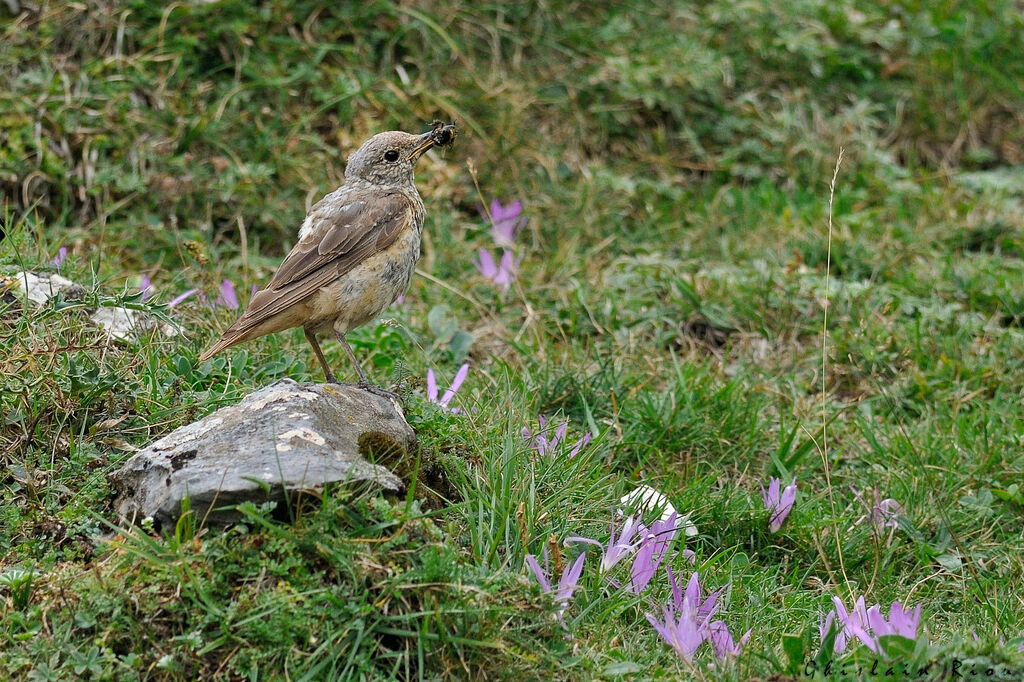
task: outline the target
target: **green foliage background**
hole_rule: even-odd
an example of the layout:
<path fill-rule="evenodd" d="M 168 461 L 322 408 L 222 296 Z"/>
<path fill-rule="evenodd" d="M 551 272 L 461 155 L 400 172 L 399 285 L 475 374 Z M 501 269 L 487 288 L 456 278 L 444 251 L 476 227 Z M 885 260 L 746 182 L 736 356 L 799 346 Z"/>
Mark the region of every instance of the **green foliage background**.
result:
<path fill-rule="evenodd" d="M 1024 13 L 1014 1 L 650 2 L 20 2 L 0 4 L 0 275 L 56 268 L 83 288 L 36 309 L 5 283 L 0 301 L 0 669 L 13 679 L 673 678 L 679 675 L 747 679 L 794 673 L 816 646 L 816 624 L 832 595 L 925 604 L 925 625 L 917 650 L 890 652 L 894 660 L 971 660 L 1019 671 L 1022 629 L 1024 305 Z M 341 489 L 296 518 L 253 505 L 243 525 L 223 531 L 187 520 L 173 530 L 115 528 L 106 476 L 141 446 L 277 378 L 320 379 L 300 332 L 259 339 L 198 366 L 194 360 L 236 313 L 194 299 L 171 310 L 162 305 L 192 287 L 213 300 L 226 277 L 242 294 L 269 279 L 309 205 L 342 182 L 345 158 L 369 134 L 388 129 L 424 130 L 433 118 L 459 122 L 457 146 L 421 161 L 417 183 L 429 209 L 422 272 L 390 324 L 359 329 L 351 338 L 368 372 L 399 389 L 422 440 L 422 460 L 445 480 L 443 509 Z M 691 668 L 660 642 L 644 617 L 652 602 L 609 587 L 593 556 L 567 617 L 570 641 L 523 570 L 523 557 L 575 534 L 605 539 L 612 504 L 641 481 L 659 487 L 698 525 L 696 568 L 708 586 L 730 584 L 724 614 L 734 632 L 755 631 L 744 656 L 713 669 L 708 651 Z M 482 207 L 494 200 L 524 202 L 521 275 L 511 291 L 499 293 L 471 266 L 477 248 L 491 246 Z M 150 332 L 136 344 L 110 343 L 85 313 L 103 305 L 126 305 L 180 324 L 179 337 Z M 598 436 L 577 459 L 538 457 L 520 437 L 541 413 Z M 757 482 L 771 475 L 798 478 L 802 497 L 782 533 L 769 536 Z M 427 366 L 449 379 L 467 356 L 472 365 L 459 418 L 422 399 Z M 851 489 L 897 499 L 905 510 L 892 537 L 873 531 Z M 137 293 L 142 275 L 151 276 L 155 293 L 147 302 Z M 842 148 L 834 198 L 828 190 Z"/>

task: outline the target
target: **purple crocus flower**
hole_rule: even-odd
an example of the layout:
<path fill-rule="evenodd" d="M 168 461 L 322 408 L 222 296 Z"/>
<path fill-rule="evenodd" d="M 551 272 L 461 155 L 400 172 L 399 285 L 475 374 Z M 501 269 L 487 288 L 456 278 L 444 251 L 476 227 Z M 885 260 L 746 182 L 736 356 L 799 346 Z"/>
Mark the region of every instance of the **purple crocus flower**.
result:
<path fill-rule="evenodd" d="M 239 308 L 239 304 L 235 288 L 232 282 L 228 279 L 224 279 L 222 282 L 219 295 L 217 299 L 217 304 L 224 306 L 230 309 L 235 310 Z"/>
<path fill-rule="evenodd" d="M 519 200 L 512 201 L 508 206 L 503 206 L 496 198 L 490 205 L 490 215 L 492 223 L 491 230 L 492 238 L 496 245 L 504 247 L 510 247 L 514 246 L 517 235 L 525 223 L 525 217 L 521 215 L 523 203 Z"/>
<path fill-rule="evenodd" d="M 522 434 L 525 439 L 530 442 L 541 456 L 555 453 L 559 445 L 564 440 L 567 430 L 568 420 L 563 420 L 556 429 L 550 440 L 546 434 L 548 429 L 546 420 L 542 415 L 538 415 L 539 431 L 534 436 L 528 427 L 523 427 Z M 576 441 L 568 454 L 569 459 L 574 458 L 584 446 L 591 442 L 592 435 L 587 431 L 583 436 Z"/>
<path fill-rule="evenodd" d="M 67 257 L 67 248 L 63 246 L 59 248 L 57 255 L 53 259 L 54 265 L 59 267 Z"/>
<path fill-rule="evenodd" d="M 637 543 L 630 544 L 635 534 L 644 528 L 642 523 L 630 515 L 624 522 L 616 542 L 614 519 L 612 523 L 612 527 L 607 548 L 602 558 L 601 565 L 601 571 L 608 571 L 637 548 Z"/>
<path fill-rule="evenodd" d="M 140 279 L 140 285 L 139 289 L 141 294 L 141 300 L 144 302 L 148 300 L 152 292 L 152 286 L 150 277 L 144 273 Z"/>
<path fill-rule="evenodd" d="M 558 614 L 559 621 L 565 626 L 565 622 L 562 616 L 568 604 L 577 587 L 585 559 L 585 553 L 581 553 L 573 563 L 565 565 L 557 589 L 553 590 L 547 575 L 550 570 L 547 551 L 545 547 L 543 554 L 546 569 L 542 570 L 534 555 L 527 555 L 525 561 L 545 593 L 554 593 L 555 600 L 559 607 Z"/>
<path fill-rule="evenodd" d="M 449 411 L 453 414 L 458 414 L 462 409 L 458 407 L 452 408 L 447 407 L 468 375 L 469 363 L 464 363 L 457 372 L 449 389 L 438 400 L 438 388 L 435 375 L 432 369 L 428 369 L 426 378 L 427 382 L 427 395 L 428 401 L 438 405 L 442 408 Z"/>
<path fill-rule="evenodd" d="M 580 451 L 580 450 L 590 442 L 592 438 L 592 434 L 588 431 L 579 439 L 576 442 L 567 455 L 569 459 L 574 458 Z"/>
<path fill-rule="evenodd" d="M 181 294 L 173 299 L 167 304 L 168 308 L 172 308 L 178 305 L 191 296 L 197 293 L 200 293 L 198 289 L 193 288 Z"/>
<path fill-rule="evenodd" d="M 780 491 L 781 480 L 771 476 L 767 492 L 762 484 L 761 486 L 763 500 L 766 508 L 771 511 L 769 531 L 774 534 L 779 531 L 791 511 L 795 501 L 796 493 L 796 480 Z"/>
<path fill-rule="evenodd" d="M 610 536 L 607 547 L 595 540 L 578 536 L 570 536 L 565 539 L 564 543 L 583 542 L 604 548 L 604 552 L 600 566 L 602 572 L 607 572 L 622 560 L 634 552 L 642 540 L 632 542 L 635 535 L 640 531 L 646 530 L 640 521 L 631 516 L 626 518 L 618 537 L 616 537 L 615 523 L 613 518 Z"/>
<path fill-rule="evenodd" d="M 701 599 L 701 587 L 698 573 L 693 573 L 684 591 L 680 588 L 670 567 L 666 567 L 671 583 L 672 599 L 668 605 L 662 608 L 662 619 L 658 620 L 652 614 L 646 614 L 647 619 L 663 638 L 683 658 L 690 662 L 702 642 L 709 639 L 719 660 L 739 654 L 752 633 L 748 630 L 736 643 L 726 624 L 720 620 L 710 621 L 717 609 L 717 600 L 725 587 L 715 591 L 705 599 Z"/>
<path fill-rule="evenodd" d="M 879 604 L 867 608 L 863 597 L 858 598 L 850 612 L 838 597 L 832 597 L 834 608 L 820 622 L 820 632 L 823 640 L 833 622 L 840 628 L 836 635 L 834 646 L 835 653 L 841 653 L 845 651 L 850 640 L 857 638 L 874 652 L 878 654 L 878 638 L 887 635 L 897 635 L 911 639 L 916 639 L 920 621 L 921 609 L 920 604 L 912 611 L 908 611 L 897 601 L 890 606 L 888 621 L 882 614 Z"/>
<path fill-rule="evenodd" d="M 748 630 L 740 639 L 739 643 L 736 643 L 727 626 L 723 621 L 717 620 L 712 622 L 708 625 L 709 637 L 716 654 L 719 660 L 723 660 L 730 656 L 735 656 L 739 654 L 742 648 L 750 637 L 752 630 Z"/>
<path fill-rule="evenodd" d="M 702 620 L 707 620 L 717 610 L 717 600 L 726 587 L 726 585 L 713 592 L 706 598 L 701 598 L 702 589 L 697 571 L 692 574 L 686 588 L 683 592 L 678 589 L 674 574 L 669 566 L 667 567 L 674 600 L 677 610 L 683 601 L 687 602 L 695 609 Z"/>
<path fill-rule="evenodd" d="M 705 599 L 701 600 L 701 587 L 698 573 L 693 573 L 685 590 L 680 589 L 671 568 L 667 567 L 671 585 L 672 601 L 661 609 L 663 617 L 660 621 L 650 614 L 646 614 L 647 619 L 669 645 L 686 660 L 691 661 L 695 652 L 703 641 L 710 638 L 720 658 L 737 653 L 749 636 L 749 632 L 736 644 L 724 623 L 708 624 L 717 609 L 717 600 L 724 587 L 712 593 Z"/>
<path fill-rule="evenodd" d="M 638 595 L 649 583 L 667 555 L 678 528 L 678 514 L 673 512 L 668 519 L 655 521 L 649 529 L 641 529 L 642 541 L 636 552 L 631 570 L 630 589 Z"/>
<path fill-rule="evenodd" d="M 669 645 L 683 658 L 688 661 L 692 661 L 695 652 L 709 635 L 706 618 L 702 620 L 695 609 L 685 600 L 678 611 L 674 608 L 672 603 L 662 607 L 662 620 L 656 619 L 652 614 L 645 614 L 647 619 L 663 639 Z"/>
<path fill-rule="evenodd" d="M 478 252 L 479 260 L 474 260 L 474 264 L 482 275 L 493 283 L 497 288 L 503 292 L 507 291 L 516 277 L 522 257 L 515 259 L 511 251 L 505 250 L 498 264 L 487 249 L 480 248 Z"/>
<path fill-rule="evenodd" d="M 922 607 L 919 603 L 913 611 L 907 611 L 898 601 L 894 601 L 890 607 L 888 621 L 883 617 L 879 605 L 872 606 L 867 613 L 868 623 L 876 636 L 897 635 L 910 639 L 916 639 L 919 625 Z"/>
<path fill-rule="evenodd" d="M 877 534 L 881 534 L 887 529 L 895 530 L 898 526 L 898 516 L 904 513 L 902 506 L 893 498 L 881 499 L 878 489 L 874 487 L 874 505 L 869 505 L 859 491 L 851 486 L 851 490 L 867 511 L 866 515 L 857 520 L 854 525 L 858 525 L 869 518 Z"/>
<path fill-rule="evenodd" d="M 538 415 L 539 428 L 538 433 L 534 436 L 528 427 L 523 427 L 522 432 L 523 437 L 529 441 L 541 456 L 552 454 L 555 448 L 565 433 L 567 428 L 567 421 L 562 423 L 556 430 L 554 435 L 550 441 L 546 435 L 547 427 L 547 422 L 543 415 Z"/>
<path fill-rule="evenodd" d="M 835 618 L 836 614 L 833 608 L 824 615 L 819 614 L 819 632 L 820 642 L 824 642 L 825 638 L 835 622 Z M 839 629 L 834 640 L 833 648 L 835 653 L 842 653 L 846 647 L 847 638 L 841 625 L 837 625 Z M 840 643 L 840 637 L 844 638 Z"/>
<path fill-rule="evenodd" d="M 837 634 L 834 648 L 837 654 L 845 650 L 850 639 L 855 637 L 868 644 L 873 652 L 876 646 L 867 631 L 868 627 L 867 611 L 864 598 L 860 597 L 854 604 L 853 609 L 849 611 L 838 597 L 832 597 L 837 623 L 842 626 L 842 632 Z"/>

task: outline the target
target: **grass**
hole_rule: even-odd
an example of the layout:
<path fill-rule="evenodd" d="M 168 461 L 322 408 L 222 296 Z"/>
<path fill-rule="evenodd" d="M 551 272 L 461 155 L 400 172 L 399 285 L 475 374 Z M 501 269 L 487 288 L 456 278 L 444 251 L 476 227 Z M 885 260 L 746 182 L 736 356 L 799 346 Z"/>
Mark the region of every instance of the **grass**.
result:
<path fill-rule="evenodd" d="M 9 679 L 335 679 L 538 678 L 859 679 L 875 658 L 864 646 L 829 661 L 816 628 L 832 597 L 924 606 L 919 639 L 888 642 L 881 660 L 903 678 L 932 679 L 973 666 L 1012 679 L 1024 670 L 1024 502 L 1021 223 L 1021 18 L 1010 2 L 729 3 L 610 8 L 595 4 L 234 2 L 159 4 L 90 0 L 30 5 L 17 17 L 0 7 L 0 188 L 3 192 L 0 272 L 57 271 L 82 287 L 37 308 L 7 288 L 0 299 L 0 623 L 0 670 Z M 405 302 L 348 337 L 370 375 L 400 392 L 422 445 L 417 463 L 436 494 L 387 499 L 367 490 L 337 489 L 287 522 L 278 509 L 243 506 L 243 524 L 209 528 L 187 516 L 176 528 L 127 527 L 116 521 L 106 475 L 154 439 L 279 378 L 322 379 L 300 331 L 265 336 L 197 366 L 196 357 L 238 313 L 194 297 L 170 309 L 165 303 L 192 287 L 214 300 L 224 278 L 235 282 L 244 305 L 250 285 L 265 283 L 290 245 L 307 207 L 342 181 L 345 157 L 370 133 L 394 127 L 418 131 L 435 117 L 460 122 L 457 146 L 422 159 L 417 180 L 428 210 L 423 259 Z M 720 664 L 706 647 L 688 664 L 663 643 L 645 619 L 670 598 L 664 571 L 640 595 L 612 586 L 628 580 L 627 562 L 601 576 L 596 548 L 561 542 L 570 534 L 606 541 L 618 498 L 643 482 L 663 492 L 696 524 L 694 568 L 678 554 L 670 564 L 685 579 L 696 569 L 707 590 L 727 585 L 717 617 L 752 637 L 737 659 Z M 520 275 L 508 292 L 497 291 L 471 264 L 478 247 L 493 248 L 481 209 L 495 199 L 524 201 Z M 583 576 L 564 614 L 570 640 L 523 563 L 548 548 L 557 570 L 586 548 Z M 135 343 L 110 343 L 87 313 L 111 304 L 132 307 L 179 326 L 176 337 L 148 331 Z M 569 443 L 590 430 L 595 438 L 577 457 L 537 455 L 520 433 L 541 415 L 569 422 Z M 771 475 L 799 481 L 798 503 L 780 533 L 770 535 L 758 485 Z M 424 375 L 432 367 L 445 387 L 465 360 L 472 365 L 455 416 L 424 400 Z M 895 531 L 875 532 L 852 488 L 870 500 L 875 489 L 904 508 Z M 328 362 L 346 373 L 346 355 L 328 342 Z M 841 146 L 846 154 L 830 201 L 829 182 Z M 137 292 L 144 273 L 154 282 L 147 301 Z"/>

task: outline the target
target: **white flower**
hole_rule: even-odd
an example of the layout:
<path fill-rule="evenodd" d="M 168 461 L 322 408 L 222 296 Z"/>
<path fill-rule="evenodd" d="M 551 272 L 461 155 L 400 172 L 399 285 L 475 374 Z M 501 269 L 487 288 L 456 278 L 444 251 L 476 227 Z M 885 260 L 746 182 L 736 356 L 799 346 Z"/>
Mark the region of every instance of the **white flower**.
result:
<path fill-rule="evenodd" d="M 660 512 L 660 519 L 665 522 L 674 514 L 679 514 L 667 497 L 657 490 L 645 484 L 642 485 L 628 493 L 620 499 L 620 503 L 626 507 L 631 509 L 643 516 L 650 512 Z M 694 524 L 690 522 L 690 515 L 680 516 L 677 527 L 681 527 L 688 538 L 698 535 L 698 530 Z"/>

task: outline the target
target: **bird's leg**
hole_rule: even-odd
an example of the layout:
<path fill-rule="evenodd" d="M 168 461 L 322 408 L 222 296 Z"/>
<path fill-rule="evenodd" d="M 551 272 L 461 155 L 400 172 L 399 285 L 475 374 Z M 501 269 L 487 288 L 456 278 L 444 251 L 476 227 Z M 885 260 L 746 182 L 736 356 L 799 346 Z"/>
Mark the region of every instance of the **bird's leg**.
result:
<path fill-rule="evenodd" d="M 345 349 L 351 360 L 356 370 L 359 377 L 358 387 L 363 390 L 388 398 L 398 401 L 400 397 L 396 394 L 376 386 L 370 383 L 367 378 L 351 347 L 348 343 L 344 334 L 336 330 L 336 334 L 338 339 Z"/>
<path fill-rule="evenodd" d="M 304 328 L 304 332 L 307 339 L 311 345 L 317 358 L 323 369 L 325 376 L 326 382 L 331 383 L 339 383 L 337 379 L 329 367 L 327 363 L 320 347 L 316 339 L 315 333 L 310 328 Z"/>
<path fill-rule="evenodd" d="M 336 331 L 336 335 L 339 341 L 343 346 L 351 360 L 355 368 L 360 380 L 359 383 L 360 388 L 367 388 L 370 384 L 360 364 L 356 358 L 353 350 L 345 338 L 345 334 Z"/>

